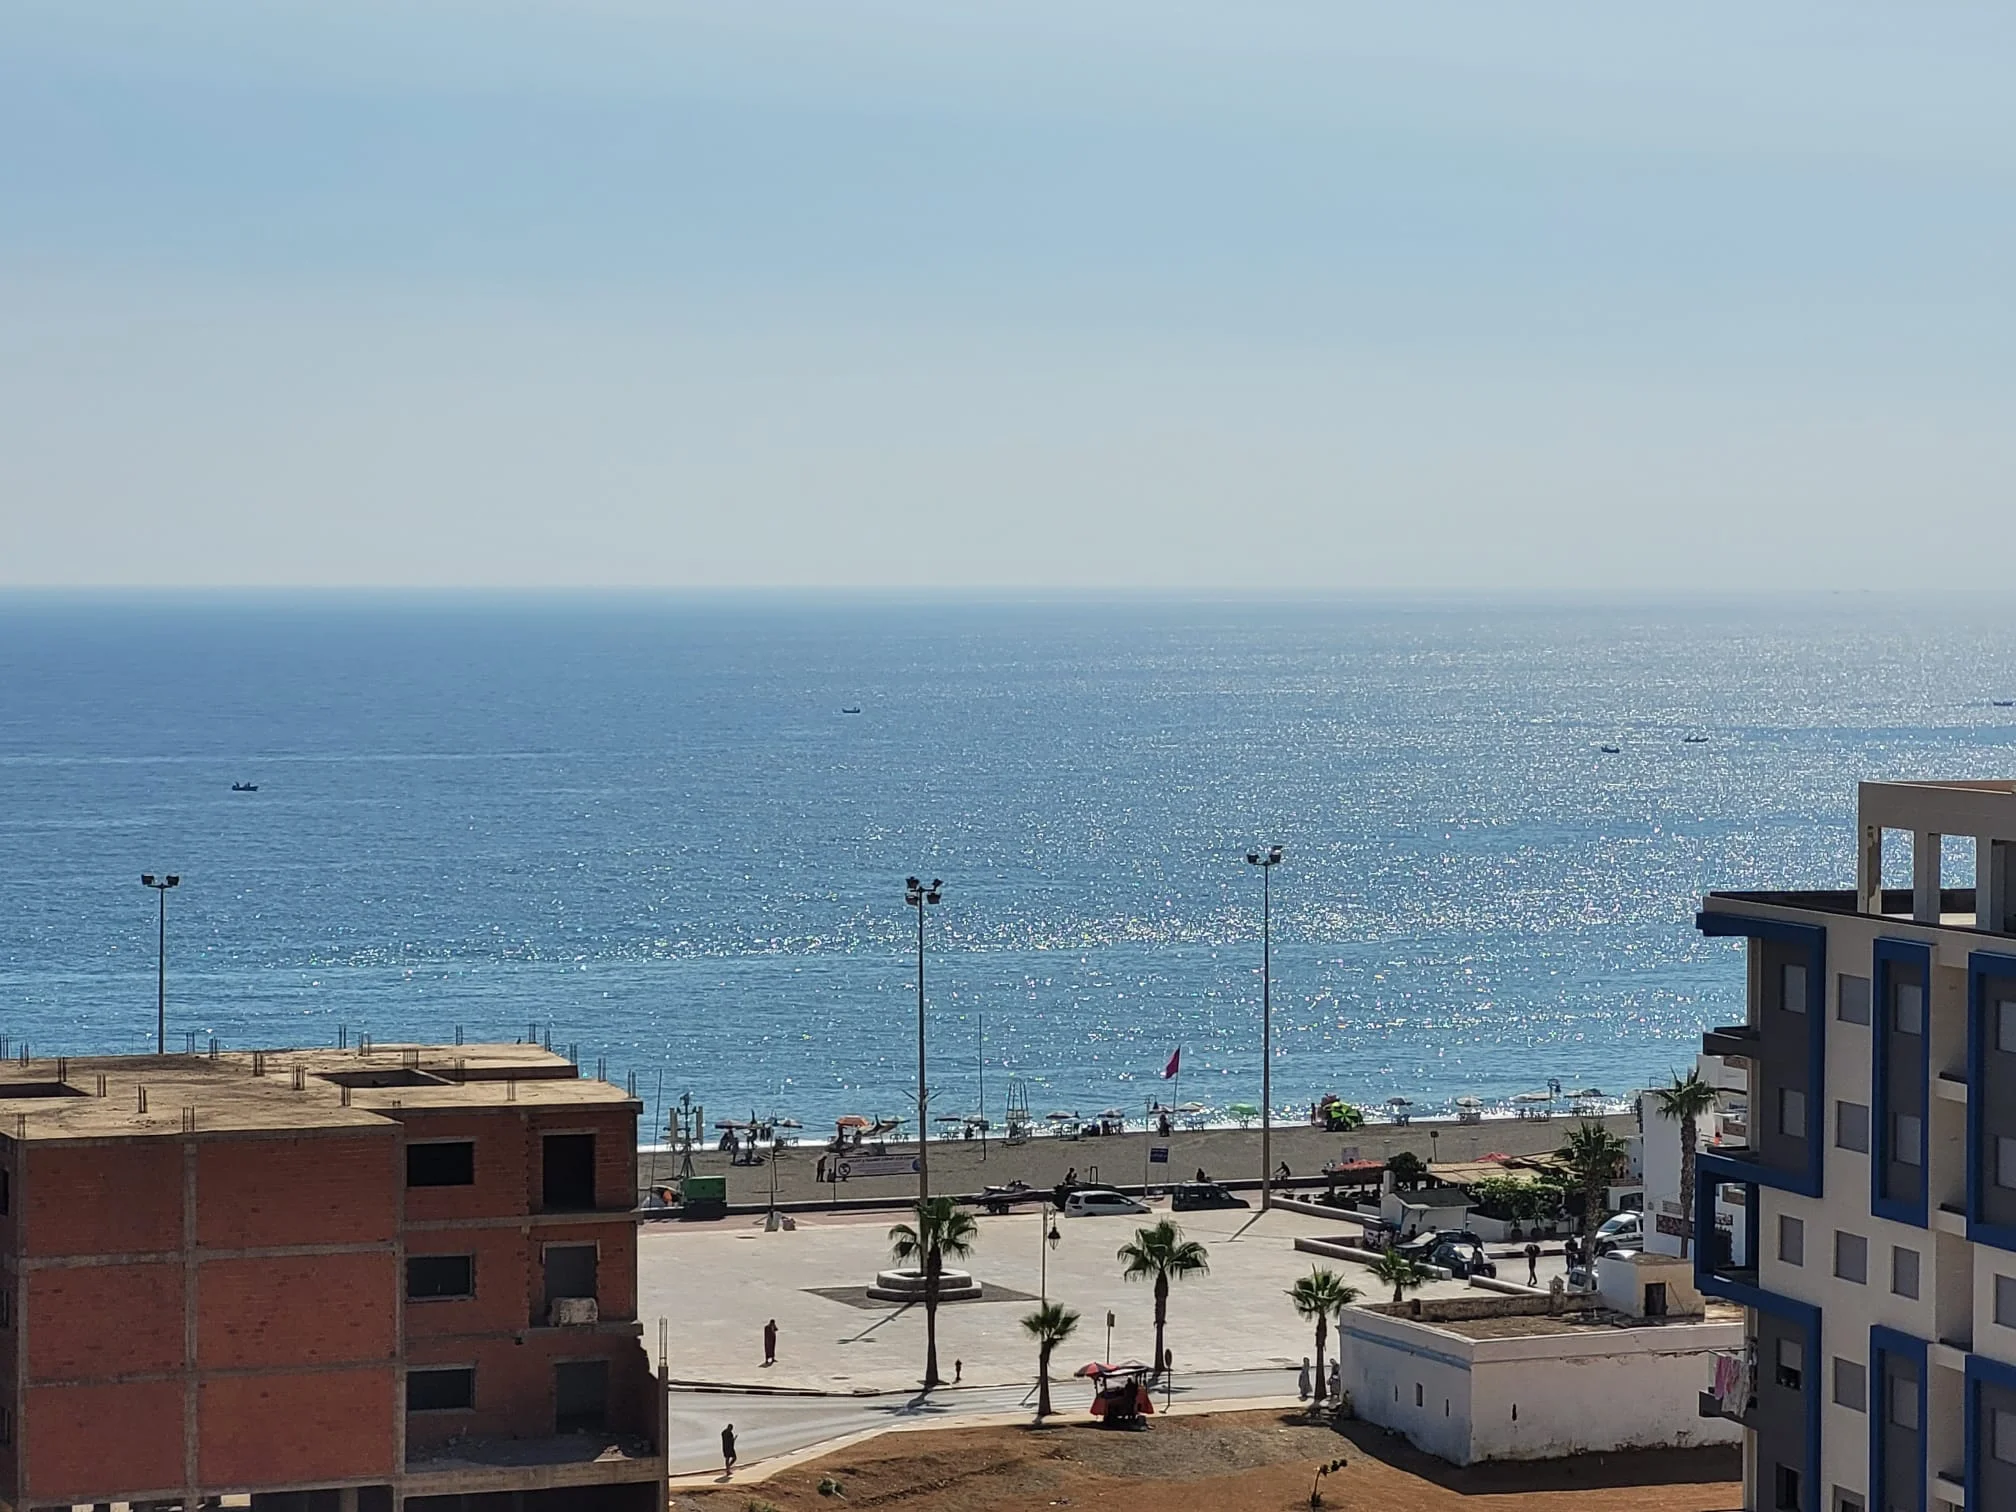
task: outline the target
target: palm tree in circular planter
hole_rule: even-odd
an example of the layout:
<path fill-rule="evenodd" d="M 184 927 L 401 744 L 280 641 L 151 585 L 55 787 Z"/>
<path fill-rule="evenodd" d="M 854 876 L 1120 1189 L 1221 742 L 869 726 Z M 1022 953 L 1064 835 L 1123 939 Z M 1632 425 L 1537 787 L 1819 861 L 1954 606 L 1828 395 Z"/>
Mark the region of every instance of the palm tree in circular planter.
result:
<path fill-rule="evenodd" d="M 923 1272 L 927 1341 L 927 1354 L 923 1388 L 928 1391 L 943 1383 L 938 1370 L 936 1319 L 945 1258 L 964 1259 L 971 1255 L 978 1225 L 971 1214 L 959 1208 L 952 1198 L 937 1197 L 917 1203 L 915 1224 L 897 1224 L 889 1230 L 892 1258 L 900 1265 L 915 1265 Z"/>

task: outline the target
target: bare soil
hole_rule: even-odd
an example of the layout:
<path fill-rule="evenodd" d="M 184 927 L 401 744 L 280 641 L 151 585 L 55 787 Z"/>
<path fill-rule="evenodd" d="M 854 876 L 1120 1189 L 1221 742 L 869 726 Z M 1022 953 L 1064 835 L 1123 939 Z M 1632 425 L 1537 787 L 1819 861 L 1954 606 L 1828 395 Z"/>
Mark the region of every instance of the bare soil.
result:
<path fill-rule="evenodd" d="M 883 1508 L 898 1512 L 1027 1512 L 1066 1507 L 1078 1512 L 1285 1512 L 1308 1508 L 1317 1466 L 1342 1457 L 1349 1464 L 1322 1481 L 1322 1507 L 1338 1512 L 1662 1512 L 1724 1512 L 1741 1507 L 1740 1456 L 1734 1449 L 1641 1452 L 1457 1469 L 1419 1452 L 1402 1439 L 1365 1424 L 1311 1425 L 1300 1413 L 1267 1411 L 1156 1419 L 1145 1433 L 1121 1433 L 1082 1423 L 892 1433 L 789 1470 L 762 1484 L 676 1493 L 671 1504 L 680 1512 L 834 1512 L 842 1508 Z M 822 1495 L 817 1487 L 827 1478 L 840 1483 L 841 1496 Z"/>

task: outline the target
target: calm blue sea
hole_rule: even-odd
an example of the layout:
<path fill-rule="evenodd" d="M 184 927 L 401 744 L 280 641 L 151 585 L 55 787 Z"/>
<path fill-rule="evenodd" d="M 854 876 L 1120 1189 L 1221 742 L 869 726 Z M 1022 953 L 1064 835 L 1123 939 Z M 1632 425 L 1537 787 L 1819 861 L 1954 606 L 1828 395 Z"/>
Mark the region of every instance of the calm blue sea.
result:
<path fill-rule="evenodd" d="M 154 1018 L 155 903 L 139 872 L 179 871 L 169 927 L 171 1045 L 190 1031 L 238 1047 L 412 1038 L 544 1036 L 721 1112 L 902 1114 L 914 1055 L 914 937 L 900 882 L 913 869 L 947 880 L 928 927 L 934 1111 L 965 1112 L 1023 1082 L 1036 1112 L 1142 1105 L 1173 1047 L 1185 1048 L 1184 1098 L 1258 1101 L 1259 877 L 1240 860 L 1250 842 L 1284 844 L 1275 897 L 1276 1099 L 1505 1096 L 1557 1079 L 1622 1091 L 1689 1062 L 1700 1026 L 1740 1011 L 1739 959 L 1689 926 L 1705 886 L 1847 884 L 1853 783 L 1863 776 L 2016 774 L 2016 644 L 2016 612 L 1986 600 L 1924 608 L 1872 597 L 1765 603 L 1236 602 L 318 597 L 149 599 L 0 597 L 0 1031 L 45 1053 L 148 1049 Z"/>

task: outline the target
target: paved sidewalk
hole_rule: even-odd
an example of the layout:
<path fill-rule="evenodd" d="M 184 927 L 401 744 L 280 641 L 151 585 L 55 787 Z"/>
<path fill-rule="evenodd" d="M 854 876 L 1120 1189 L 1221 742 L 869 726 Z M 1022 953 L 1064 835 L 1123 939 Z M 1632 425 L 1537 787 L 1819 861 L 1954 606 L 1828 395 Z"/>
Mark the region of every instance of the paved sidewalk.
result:
<path fill-rule="evenodd" d="M 670 1320 L 669 1370 L 675 1381 L 834 1393 L 908 1391 L 921 1380 L 924 1350 L 923 1308 L 858 1307 L 814 1289 L 863 1288 L 887 1264 L 889 1215 L 840 1215 L 803 1222 L 795 1232 L 764 1233 L 758 1219 L 647 1230 L 640 1240 L 640 1312 L 647 1342 L 655 1342 L 657 1317 Z M 1147 1359 L 1154 1350 L 1152 1288 L 1122 1279 L 1114 1251 L 1154 1218 L 1058 1218 L 1056 1249 L 1044 1248 L 1042 1219 L 1034 1212 L 980 1219 L 975 1254 L 963 1264 L 986 1284 L 1013 1292 L 1007 1300 L 945 1303 L 939 1313 L 940 1370 L 949 1382 L 959 1361 L 967 1386 L 1019 1385 L 1032 1377 L 1036 1354 L 1019 1322 L 1033 1308 L 1047 1267 L 1049 1295 L 1081 1313 L 1079 1333 L 1058 1355 L 1059 1375 L 1109 1354 L 1105 1315 L 1114 1314 L 1110 1355 Z M 1373 1301 L 1384 1294 L 1362 1266 L 1296 1252 L 1297 1235 L 1335 1236 L 1346 1227 L 1331 1220 L 1276 1211 L 1257 1221 L 1245 1210 L 1174 1215 L 1185 1231 L 1210 1249 L 1211 1274 L 1180 1282 L 1172 1289 L 1168 1341 L 1180 1373 L 1297 1366 L 1313 1349 L 1313 1332 L 1297 1318 L 1284 1293 L 1317 1263 L 1335 1269 Z M 770 1317 L 780 1324 L 778 1364 L 764 1369 L 760 1331 Z M 1421 1296 L 1463 1294 L 1462 1282 L 1432 1283 Z M 1502 1266 L 1500 1274 L 1523 1282 L 1524 1262 Z M 1561 1265 L 1558 1257 L 1542 1265 L 1543 1281 Z"/>

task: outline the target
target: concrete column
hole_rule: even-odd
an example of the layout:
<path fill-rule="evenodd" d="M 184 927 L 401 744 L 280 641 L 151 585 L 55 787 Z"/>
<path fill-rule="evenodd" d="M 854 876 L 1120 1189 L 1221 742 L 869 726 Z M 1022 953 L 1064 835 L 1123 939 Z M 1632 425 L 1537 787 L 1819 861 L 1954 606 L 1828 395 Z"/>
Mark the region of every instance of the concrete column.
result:
<path fill-rule="evenodd" d="M 1859 912 L 1866 915 L 1881 915 L 1883 833 L 1881 825 L 1862 823 L 1861 828 L 1861 843 L 1858 854 L 1857 895 Z"/>
<path fill-rule="evenodd" d="M 2012 905 L 2016 905 L 2016 897 L 2012 897 L 2012 886 L 2016 886 L 2016 843 L 1983 837 L 1977 839 L 1976 872 L 1976 928 L 2003 933 L 2011 925 Z"/>
<path fill-rule="evenodd" d="M 1916 832 L 1913 844 L 1913 920 L 1922 923 L 1937 924 L 1940 919 L 1941 864 L 1942 836 L 1935 832 Z"/>

